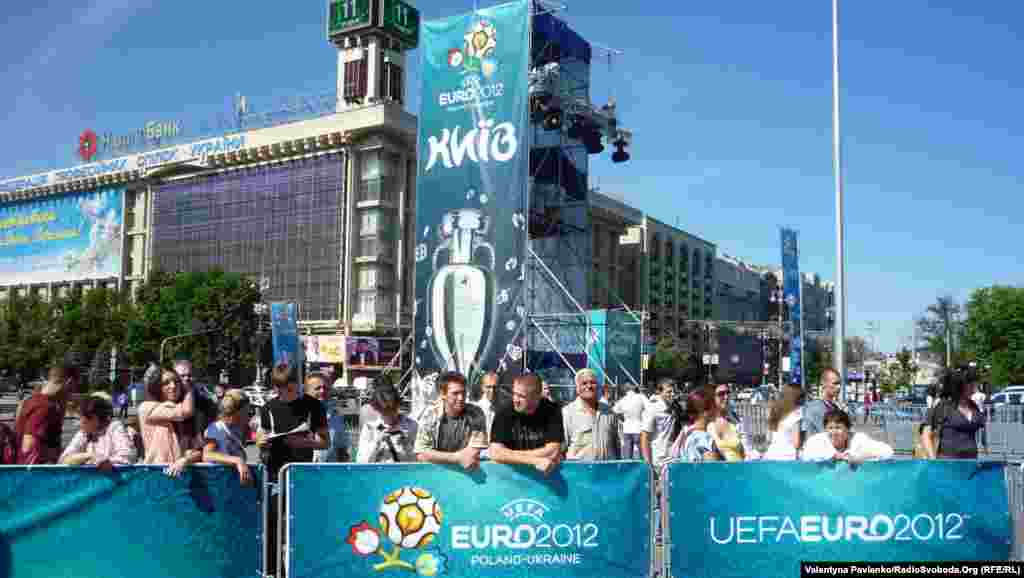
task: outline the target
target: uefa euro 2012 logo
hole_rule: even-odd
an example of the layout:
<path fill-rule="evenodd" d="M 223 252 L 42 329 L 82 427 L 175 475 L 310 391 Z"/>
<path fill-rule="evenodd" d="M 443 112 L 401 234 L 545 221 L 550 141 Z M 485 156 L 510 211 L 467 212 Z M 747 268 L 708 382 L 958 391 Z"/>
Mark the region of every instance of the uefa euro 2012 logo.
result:
<path fill-rule="evenodd" d="M 439 576 L 447 572 L 447 557 L 436 548 L 430 548 L 440 530 L 442 521 L 442 509 L 436 498 L 426 489 L 405 486 L 393 491 L 385 497 L 380 507 L 378 519 L 379 529 L 373 527 L 365 520 L 350 528 L 346 542 L 350 544 L 355 554 L 366 557 L 376 554 L 382 557 L 383 561 L 372 566 L 375 571 L 394 569 L 406 570 L 426 577 Z M 412 563 L 401 559 L 402 549 L 424 550 Z M 394 545 L 393 550 L 389 554 L 381 538 L 382 534 Z"/>

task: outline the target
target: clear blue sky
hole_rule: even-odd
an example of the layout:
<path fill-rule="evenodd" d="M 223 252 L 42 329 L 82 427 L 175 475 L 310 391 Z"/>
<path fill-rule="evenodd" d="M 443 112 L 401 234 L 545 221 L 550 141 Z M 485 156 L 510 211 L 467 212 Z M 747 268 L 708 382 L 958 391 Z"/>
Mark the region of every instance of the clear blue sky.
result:
<path fill-rule="evenodd" d="M 892 351 L 910 331 L 911 319 L 942 293 L 965 299 L 972 289 L 996 283 L 1022 285 L 1020 230 L 1024 171 L 1020 162 L 1024 139 L 1024 82 L 1019 65 L 1024 39 L 1012 29 L 1024 20 L 1024 3 L 952 0 L 844 0 L 841 26 L 848 281 L 848 334 L 864 334 L 867 320 L 880 322 L 879 347 Z M 605 58 L 594 65 L 594 98 L 617 97 L 622 119 L 636 134 L 631 163 L 613 166 L 606 157 L 592 164 L 592 177 L 602 190 L 620 192 L 637 207 L 718 244 L 720 250 L 759 263 L 779 262 L 778 226 L 787 224 L 801 231 L 802 269 L 834 278 L 834 196 L 831 161 L 831 1 L 624 2 L 570 0 L 564 16 L 590 41 L 626 51 L 610 65 Z M 241 91 L 253 102 L 332 90 L 336 80 L 336 55 L 324 37 L 325 2 L 304 0 L 276 3 L 239 1 L 70 0 L 60 3 L 3 2 L 0 19 L 0 130 L 0 176 L 10 177 L 73 164 L 77 136 L 84 128 L 124 133 L 151 119 L 208 119 L 227 110 L 231 95 Z M 427 20 L 471 9 L 472 1 L 418 2 Z"/>

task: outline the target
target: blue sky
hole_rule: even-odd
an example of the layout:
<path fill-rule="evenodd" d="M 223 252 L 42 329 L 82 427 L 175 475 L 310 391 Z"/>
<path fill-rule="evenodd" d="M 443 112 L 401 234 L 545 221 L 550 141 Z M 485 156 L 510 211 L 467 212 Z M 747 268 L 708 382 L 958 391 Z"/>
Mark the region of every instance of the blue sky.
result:
<path fill-rule="evenodd" d="M 974 288 L 995 284 L 1023 284 L 1019 244 L 1024 173 L 1020 160 L 1024 130 L 1024 84 L 1018 65 L 1024 42 L 1011 26 L 1024 20 L 1024 5 L 1016 2 L 967 3 L 960 0 L 844 1 L 841 28 L 847 244 L 848 334 L 865 334 L 867 321 L 879 322 L 878 346 L 891 351 L 910 333 L 911 319 L 942 293 L 964 300 Z M 636 132 L 631 162 L 614 166 L 605 155 L 592 163 L 592 183 L 621 194 L 637 207 L 718 244 L 719 250 L 757 263 L 779 262 L 779 225 L 793 226 L 801 232 L 802 269 L 834 278 L 834 194 L 831 159 L 831 4 L 828 0 L 685 2 L 570 1 L 563 16 L 590 41 L 625 51 L 610 64 L 604 56 L 593 67 L 595 101 L 615 95 L 623 122 Z M 227 111 L 231 96 L 240 91 L 254 103 L 332 90 L 336 80 L 336 52 L 324 37 L 325 2 L 302 0 L 276 4 L 238 1 L 71 0 L 46 6 L 6 1 L 0 9 L 0 131 L 0 176 L 6 178 L 73 164 L 77 136 L 84 128 L 125 133 L 151 120 L 201 121 Z M 426 19 L 471 10 L 472 1 L 419 2 Z"/>

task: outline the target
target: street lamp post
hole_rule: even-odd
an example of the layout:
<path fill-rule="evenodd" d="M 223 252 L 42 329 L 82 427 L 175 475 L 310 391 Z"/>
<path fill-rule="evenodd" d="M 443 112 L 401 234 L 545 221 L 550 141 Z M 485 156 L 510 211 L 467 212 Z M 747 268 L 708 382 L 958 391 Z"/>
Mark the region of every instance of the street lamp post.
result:
<path fill-rule="evenodd" d="M 833 362 L 842 382 L 841 399 L 846 399 L 845 338 L 846 310 L 846 291 L 844 243 L 843 194 L 840 135 L 839 56 L 839 40 L 838 29 L 839 23 L 838 0 L 832 0 L 833 66 L 833 163 L 835 185 L 836 223 L 836 284 L 835 288 L 836 306 L 836 317 L 833 353 Z"/>

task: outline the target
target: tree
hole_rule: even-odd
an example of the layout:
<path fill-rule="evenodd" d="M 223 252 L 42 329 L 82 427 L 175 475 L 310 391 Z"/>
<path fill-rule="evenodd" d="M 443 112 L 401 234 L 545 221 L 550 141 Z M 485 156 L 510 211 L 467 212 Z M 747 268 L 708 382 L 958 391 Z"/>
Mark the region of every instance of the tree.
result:
<path fill-rule="evenodd" d="M 891 363 L 885 366 L 882 376 L 882 391 L 886 393 L 894 393 L 900 389 L 913 385 L 917 373 L 919 368 L 913 361 L 913 354 L 908 348 L 904 348 L 896 354 L 896 363 Z"/>
<path fill-rule="evenodd" d="M 676 379 L 683 379 L 687 369 L 692 365 L 693 359 L 692 353 L 687 351 L 674 339 L 670 337 L 663 337 L 657 344 L 650 366 L 650 372 L 655 380 L 665 377 Z"/>
<path fill-rule="evenodd" d="M 201 334 L 170 341 L 165 352 L 169 359 L 184 355 L 191 360 L 197 372 L 213 375 L 223 370 L 233 373 L 241 367 L 252 368 L 256 360 L 253 339 L 258 324 L 253 306 L 261 300 L 258 285 L 239 274 L 214 270 L 208 272 L 176 273 L 155 272 L 138 291 L 136 298 L 138 312 L 126 325 L 125 353 L 134 365 L 140 366 L 159 357 L 162 342 L 167 338 L 190 333 Z"/>
<path fill-rule="evenodd" d="M 968 315 L 963 334 L 963 348 L 983 368 L 988 368 L 991 382 L 997 384 L 1024 383 L 1024 287 L 993 286 L 974 290 L 967 304 Z"/>
<path fill-rule="evenodd" d="M 947 338 L 960 335 L 959 324 L 959 319 L 961 312 L 961 305 L 955 302 L 952 296 L 939 296 L 935 303 L 928 306 L 923 316 L 917 320 L 918 327 L 927 345 L 927 350 L 943 361 L 940 362 L 946 367 L 947 359 Z M 949 349 L 955 353 L 957 340 L 953 339 Z M 952 364 L 956 367 L 958 359 L 954 359 Z"/>

